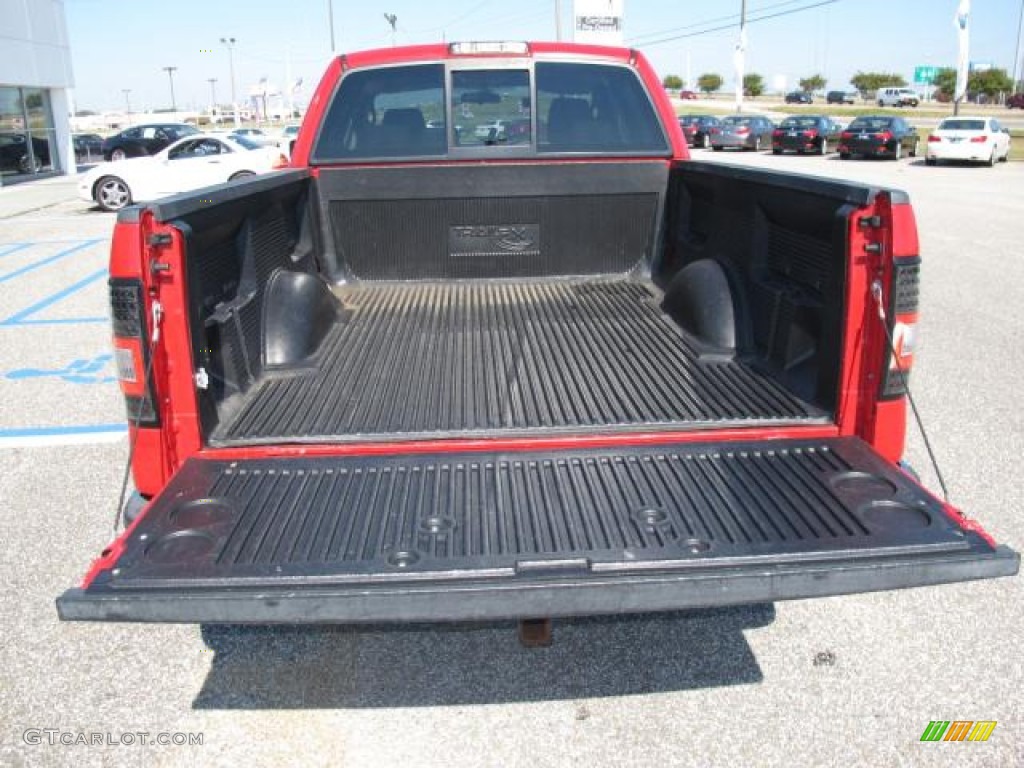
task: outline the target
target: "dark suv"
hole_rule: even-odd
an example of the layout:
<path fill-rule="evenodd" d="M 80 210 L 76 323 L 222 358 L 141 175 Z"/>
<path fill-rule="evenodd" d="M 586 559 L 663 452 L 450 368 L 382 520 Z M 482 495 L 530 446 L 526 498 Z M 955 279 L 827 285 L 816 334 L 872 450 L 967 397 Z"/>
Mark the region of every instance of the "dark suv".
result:
<path fill-rule="evenodd" d="M 852 105 L 856 102 L 852 93 L 841 91 L 829 91 L 826 97 L 827 104 L 848 104 Z"/>
<path fill-rule="evenodd" d="M 135 126 L 110 137 L 103 142 L 102 149 L 104 160 L 110 161 L 155 154 L 180 138 L 199 132 L 195 127 L 182 123 L 170 123 Z"/>
<path fill-rule="evenodd" d="M 1024 93 L 1018 93 L 1008 97 L 1006 104 L 1006 108 L 1017 108 L 1024 109 Z"/>
<path fill-rule="evenodd" d="M 790 104 L 812 104 L 813 100 L 810 94 L 800 91 L 797 91 L 786 94 L 785 98 L 785 103 Z"/>

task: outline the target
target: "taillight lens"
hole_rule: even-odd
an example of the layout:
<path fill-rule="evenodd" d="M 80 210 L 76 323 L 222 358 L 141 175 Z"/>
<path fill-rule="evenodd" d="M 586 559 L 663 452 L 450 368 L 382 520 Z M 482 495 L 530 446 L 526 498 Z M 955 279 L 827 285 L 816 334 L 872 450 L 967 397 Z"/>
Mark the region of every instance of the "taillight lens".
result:
<path fill-rule="evenodd" d="M 160 422 L 153 403 L 152 375 L 148 381 L 144 380 L 149 352 L 146 342 L 146 320 L 142 282 L 135 279 L 111 278 L 109 284 L 115 363 L 120 386 L 125 399 L 128 420 L 134 424 L 137 419 L 141 426 L 155 426 Z"/>
<path fill-rule="evenodd" d="M 288 167 L 289 161 L 287 157 L 283 154 L 279 154 L 277 158 L 272 164 L 272 169 L 276 170 Z"/>
<path fill-rule="evenodd" d="M 988 139 L 987 135 L 980 135 L 982 136 L 977 136 L 970 139 L 971 143 L 985 143 Z"/>
<path fill-rule="evenodd" d="M 890 132 L 886 131 L 887 132 L 880 132 L 875 135 L 877 139 L 887 142 L 893 138 L 893 136 Z"/>
<path fill-rule="evenodd" d="M 853 133 L 848 131 L 845 131 L 841 133 L 841 139 L 844 140 L 848 140 L 852 138 L 853 138 Z"/>
<path fill-rule="evenodd" d="M 942 141 L 941 137 L 936 135 L 930 135 L 928 138 L 928 142 L 931 143 L 938 143 Z"/>
<path fill-rule="evenodd" d="M 784 135 L 784 131 L 777 129 L 775 130 L 774 130 L 772 135 L 776 138 L 780 138 Z"/>
<path fill-rule="evenodd" d="M 735 129 L 735 134 L 745 134 L 750 132 L 750 128 L 745 126 L 740 126 Z"/>
<path fill-rule="evenodd" d="M 887 315 L 896 355 L 890 350 L 886 357 L 886 367 L 882 380 L 881 398 L 899 398 L 906 393 L 908 379 L 913 363 L 913 357 L 918 344 L 918 314 L 920 269 L 921 259 L 917 256 L 894 259 L 889 305 Z"/>
<path fill-rule="evenodd" d="M 813 138 L 817 137 L 818 133 L 816 130 L 807 130 L 809 131 L 804 131 L 803 135 L 808 138 Z"/>

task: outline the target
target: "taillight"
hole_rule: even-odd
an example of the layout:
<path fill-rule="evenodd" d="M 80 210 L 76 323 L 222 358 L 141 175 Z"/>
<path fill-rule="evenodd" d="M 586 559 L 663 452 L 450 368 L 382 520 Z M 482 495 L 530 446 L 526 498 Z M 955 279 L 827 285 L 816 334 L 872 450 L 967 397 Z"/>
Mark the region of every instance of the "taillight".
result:
<path fill-rule="evenodd" d="M 887 131 L 885 132 L 881 132 L 876 134 L 876 138 L 882 141 L 887 142 L 893 138 L 893 134 Z"/>
<path fill-rule="evenodd" d="M 137 279 L 111 278 L 109 284 L 113 341 L 117 374 L 125 402 L 129 422 L 149 426 L 158 425 L 159 419 L 153 404 L 152 375 L 149 380 L 144 380 L 149 352 L 146 342 L 146 327 L 145 306 L 142 283 Z"/>
<path fill-rule="evenodd" d="M 721 133 L 721 129 L 716 127 L 712 127 L 710 131 L 711 134 L 719 134 Z"/>
<path fill-rule="evenodd" d="M 774 130 L 772 135 L 776 138 L 780 138 L 784 135 L 784 131 L 777 129 L 775 130 Z"/>
<path fill-rule="evenodd" d="M 938 143 L 942 141 L 941 137 L 936 135 L 929 135 L 928 140 L 929 143 Z"/>
<path fill-rule="evenodd" d="M 988 139 L 987 135 L 980 135 L 982 136 L 977 136 L 970 139 L 971 143 L 985 143 Z"/>
<path fill-rule="evenodd" d="M 808 138 L 813 138 L 817 137 L 818 133 L 816 130 L 809 130 L 803 132 L 803 135 Z"/>
<path fill-rule="evenodd" d="M 885 357 L 887 361 L 880 396 L 885 399 L 903 396 L 906 392 L 907 382 L 913 363 L 913 358 L 918 342 L 918 315 L 920 268 L 921 260 L 918 256 L 894 258 L 889 305 L 887 314 L 895 355 L 891 349 Z"/>
<path fill-rule="evenodd" d="M 841 139 L 844 140 L 848 140 L 852 138 L 853 138 L 853 133 L 848 131 L 845 131 L 841 133 Z"/>
<path fill-rule="evenodd" d="M 745 134 L 750 132 L 750 128 L 746 126 L 741 126 L 736 128 L 734 132 L 737 134 Z"/>
<path fill-rule="evenodd" d="M 276 160 L 272 164 L 272 169 L 276 170 L 288 167 L 289 161 L 287 157 L 283 154 L 280 154 Z"/>

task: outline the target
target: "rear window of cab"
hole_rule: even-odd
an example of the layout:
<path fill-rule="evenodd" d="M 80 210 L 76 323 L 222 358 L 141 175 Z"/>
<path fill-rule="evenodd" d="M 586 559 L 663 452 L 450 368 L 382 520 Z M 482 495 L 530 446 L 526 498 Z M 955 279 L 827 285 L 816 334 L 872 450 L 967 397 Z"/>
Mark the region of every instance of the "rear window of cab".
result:
<path fill-rule="evenodd" d="M 524 61 L 521 66 L 459 68 L 433 63 L 355 70 L 345 75 L 335 91 L 314 146 L 311 161 L 316 164 L 377 159 L 427 159 L 449 157 L 513 157 L 559 154 L 666 156 L 671 151 L 655 109 L 637 74 L 627 66 L 611 64 Z"/>

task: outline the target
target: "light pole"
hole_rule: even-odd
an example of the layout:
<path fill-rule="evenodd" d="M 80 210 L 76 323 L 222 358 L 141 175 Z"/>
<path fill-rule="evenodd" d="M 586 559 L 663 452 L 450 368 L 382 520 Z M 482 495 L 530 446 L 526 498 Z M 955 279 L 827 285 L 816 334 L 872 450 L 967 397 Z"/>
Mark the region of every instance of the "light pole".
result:
<path fill-rule="evenodd" d="M 555 5 L 554 9 L 555 15 L 555 37 L 556 41 L 561 41 L 561 10 L 560 8 L 561 0 L 555 0 Z"/>
<path fill-rule="evenodd" d="M 268 87 L 267 83 L 268 79 L 265 75 L 259 80 L 261 103 L 262 101 L 262 111 L 261 122 L 264 123 L 269 122 L 267 118 L 267 91 Z"/>
<path fill-rule="evenodd" d="M 213 115 L 215 107 L 216 109 L 216 104 L 215 85 L 217 81 L 217 78 L 208 78 L 208 82 L 210 83 L 211 93 L 211 118 Z"/>
<path fill-rule="evenodd" d="M 746 0 L 741 0 L 740 29 L 739 38 L 735 49 L 734 58 L 736 83 L 735 87 L 736 109 L 737 113 L 742 112 L 744 92 L 745 60 L 745 52 L 747 41 L 745 26 L 746 22 Z"/>
<path fill-rule="evenodd" d="M 236 99 L 235 78 L 233 63 L 233 49 L 237 39 L 233 37 L 221 37 L 220 42 L 227 47 L 229 55 L 230 81 L 231 89 L 231 99 L 233 111 L 234 124 L 235 128 L 239 128 L 239 118 L 238 107 Z"/>
<path fill-rule="evenodd" d="M 170 85 L 171 97 L 171 102 L 172 112 L 176 112 L 176 102 L 173 81 L 173 74 L 177 67 L 173 66 L 166 66 L 161 68 L 168 73 Z"/>
<path fill-rule="evenodd" d="M 1021 32 L 1024 25 L 1024 0 L 1022 0 L 1019 14 L 1016 40 L 1016 44 L 1013 62 L 1012 90 L 1017 93 L 1018 89 L 1018 74 L 1024 75 L 1018 67 L 1021 60 L 1020 54 L 1021 44 Z"/>
<path fill-rule="evenodd" d="M 332 0 L 327 0 L 330 37 L 331 54 L 336 53 L 334 24 L 333 9 L 333 4 Z"/>
<path fill-rule="evenodd" d="M 124 94 L 126 105 L 126 113 L 130 122 L 131 109 L 130 102 L 130 97 L 131 89 L 122 89 L 122 93 Z"/>

